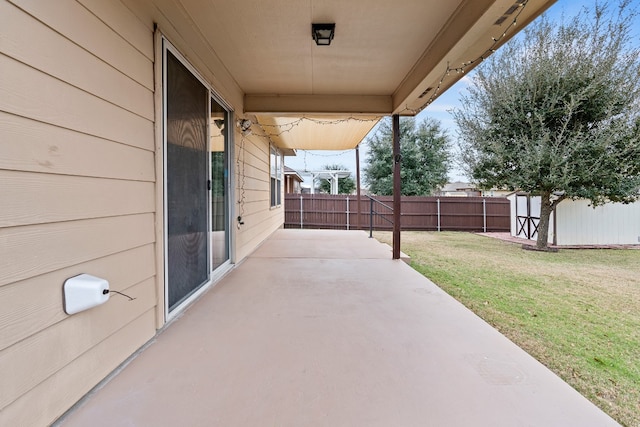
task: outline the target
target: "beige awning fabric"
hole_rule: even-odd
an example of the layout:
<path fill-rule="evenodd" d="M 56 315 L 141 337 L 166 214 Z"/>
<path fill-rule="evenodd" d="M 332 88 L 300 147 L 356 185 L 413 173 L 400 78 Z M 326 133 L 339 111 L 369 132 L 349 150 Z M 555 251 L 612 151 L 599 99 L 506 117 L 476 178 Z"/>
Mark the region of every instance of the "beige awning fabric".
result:
<path fill-rule="evenodd" d="M 347 117 L 335 116 L 291 116 L 279 117 L 267 115 L 257 115 L 257 120 L 268 137 L 272 140 L 274 144 L 283 149 L 322 150 L 346 150 L 355 148 L 379 121 L 382 117 L 374 116 L 351 116 Z"/>

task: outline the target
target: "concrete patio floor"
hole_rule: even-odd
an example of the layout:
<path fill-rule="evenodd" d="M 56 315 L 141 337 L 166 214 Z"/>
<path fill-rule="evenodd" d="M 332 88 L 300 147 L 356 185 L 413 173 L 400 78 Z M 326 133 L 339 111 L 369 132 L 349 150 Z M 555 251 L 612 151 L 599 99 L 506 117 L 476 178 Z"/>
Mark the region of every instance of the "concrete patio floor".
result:
<path fill-rule="evenodd" d="M 618 424 L 513 343 L 401 261 L 392 261 L 390 248 L 356 231 L 279 230 L 247 259 L 198 300 L 113 378 L 86 398 L 57 425 L 66 426 L 536 426 L 602 426 Z"/>

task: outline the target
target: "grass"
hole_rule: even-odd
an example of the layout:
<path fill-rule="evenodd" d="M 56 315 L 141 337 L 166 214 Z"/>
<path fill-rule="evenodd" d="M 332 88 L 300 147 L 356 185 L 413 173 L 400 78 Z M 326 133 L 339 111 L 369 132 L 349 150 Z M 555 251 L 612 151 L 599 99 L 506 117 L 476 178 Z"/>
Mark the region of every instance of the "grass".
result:
<path fill-rule="evenodd" d="M 557 253 L 523 251 L 519 245 L 468 233 L 402 232 L 402 252 L 411 256 L 413 267 L 477 314 L 549 368 L 624 426 L 640 426 L 640 250 L 562 250 Z M 377 232 L 374 236 L 381 241 L 391 244 L 391 233 Z"/>

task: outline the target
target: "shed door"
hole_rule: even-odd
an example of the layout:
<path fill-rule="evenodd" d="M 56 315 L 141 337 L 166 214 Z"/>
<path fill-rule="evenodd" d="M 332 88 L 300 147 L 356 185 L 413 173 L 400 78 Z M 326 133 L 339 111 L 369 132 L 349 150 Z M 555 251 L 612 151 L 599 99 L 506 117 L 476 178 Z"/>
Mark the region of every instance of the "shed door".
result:
<path fill-rule="evenodd" d="M 519 237 L 531 240 L 537 239 L 538 228 L 540 220 L 540 198 L 536 197 L 532 198 L 529 194 L 518 194 L 516 197 L 516 237 Z"/>

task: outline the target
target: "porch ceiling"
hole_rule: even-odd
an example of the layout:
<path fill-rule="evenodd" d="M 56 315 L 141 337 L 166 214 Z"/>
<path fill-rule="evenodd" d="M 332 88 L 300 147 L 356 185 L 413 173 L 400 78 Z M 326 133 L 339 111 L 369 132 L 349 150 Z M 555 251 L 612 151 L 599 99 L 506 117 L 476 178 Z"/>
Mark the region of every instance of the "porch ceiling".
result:
<path fill-rule="evenodd" d="M 413 115 L 463 76 L 454 72 L 442 80 L 448 66 L 454 68 L 487 54 L 488 49 L 502 44 L 552 4 L 554 0 L 404 0 L 400 3 L 387 0 L 243 0 L 226 1 L 206 0 L 151 0 L 158 12 L 177 29 L 188 23 L 197 34 L 197 42 L 209 50 L 200 57 L 206 62 L 208 56 L 222 64 L 244 98 L 244 113 L 259 115 L 261 124 L 267 114 L 275 117 L 314 114 L 330 114 L 342 117 L 361 115 L 383 116 L 392 114 Z M 317 140 L 300 139 L 294 133 L 281 136 L 279 143 L 291 148 L 326 149 L 330 138 L 322 134 L 329 128 L 316 124 L 314 133 L 320 135 Z M 335 37 L 330 46 L 316 46 L 311 36 L 311 23 L 335 22 Z M 355 136 L 337 145 L 353 148 L 363 138 L 361 122 L 348 131 Z M 517 26 L 511 25 L 517 15 Z M 494 39 L 501 40 L 495 46 Z"/>

